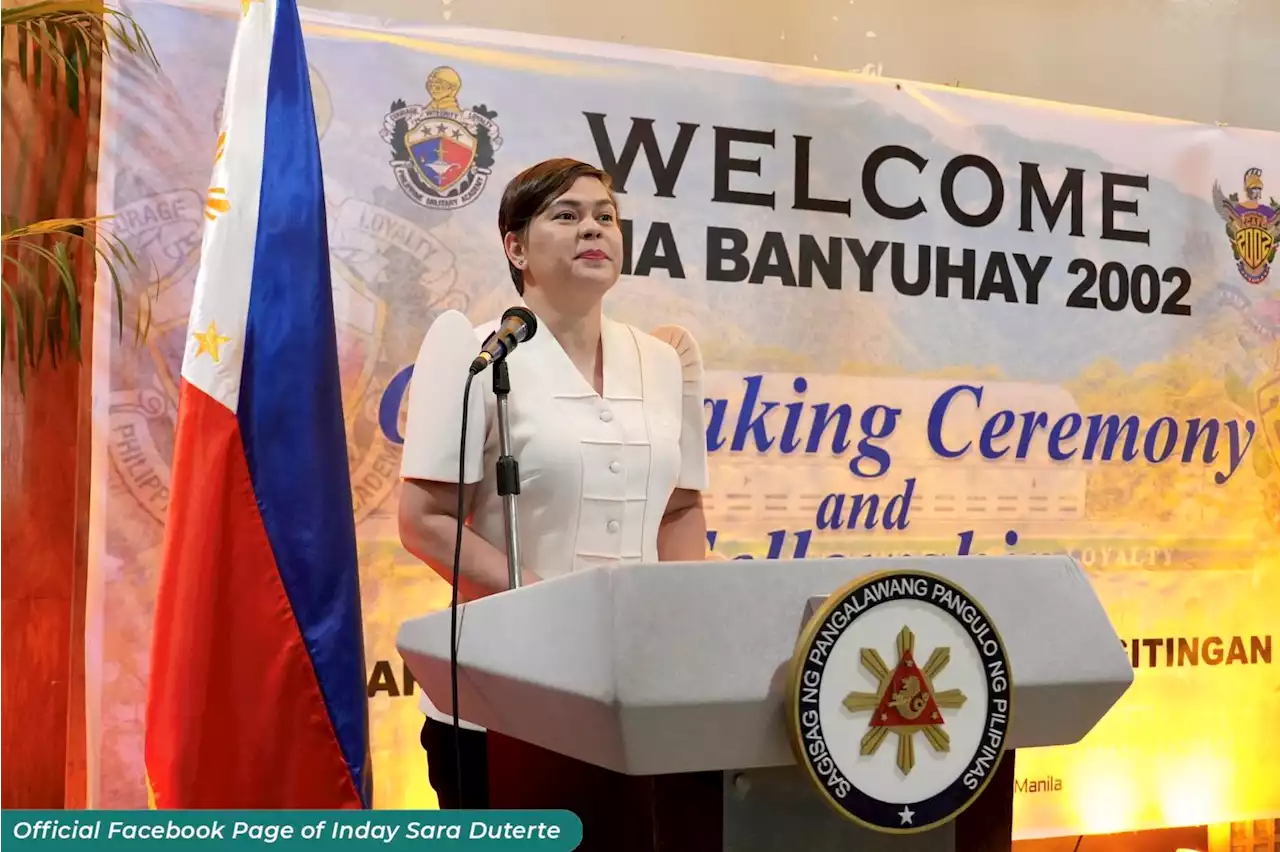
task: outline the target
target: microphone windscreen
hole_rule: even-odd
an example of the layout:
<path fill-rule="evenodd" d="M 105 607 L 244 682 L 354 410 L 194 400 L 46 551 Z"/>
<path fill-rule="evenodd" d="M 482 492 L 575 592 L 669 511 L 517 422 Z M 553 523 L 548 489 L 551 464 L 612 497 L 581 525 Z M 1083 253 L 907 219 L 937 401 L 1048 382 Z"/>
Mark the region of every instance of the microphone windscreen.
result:
<path fill-rule="evenodd" d="M 525 342 L 533 337 L 537 329 L 537 321 L 535 315 L 529 310 L 522 306 L 515 306 L 508 309 L 503 316 L 503 321 L 513 318 L 517 318 L 525 324 L 526 330 L 523 339 Z"/>

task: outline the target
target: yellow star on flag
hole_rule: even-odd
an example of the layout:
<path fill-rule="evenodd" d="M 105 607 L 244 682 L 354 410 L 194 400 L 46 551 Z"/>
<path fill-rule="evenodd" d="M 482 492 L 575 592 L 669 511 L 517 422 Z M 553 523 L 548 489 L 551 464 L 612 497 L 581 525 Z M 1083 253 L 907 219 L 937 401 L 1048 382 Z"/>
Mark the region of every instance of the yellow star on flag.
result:
<path fill-rule="evenodd" d="M 219 334 L 215 322 L 211 321 L 208 328 L 205 332 L 193 332 L 192 336 L 198 341 L 197 357 L 207 352 L 215 363 L 220 363 L 220 346 L 229 342 L 230 338 Z"/>
<path fill-rule="evenodd" d="M 242 17 L 247 16 L 253 3 L 260 3 L 264 0 L 240 0 L 240 4 L 242 8 Z"/>

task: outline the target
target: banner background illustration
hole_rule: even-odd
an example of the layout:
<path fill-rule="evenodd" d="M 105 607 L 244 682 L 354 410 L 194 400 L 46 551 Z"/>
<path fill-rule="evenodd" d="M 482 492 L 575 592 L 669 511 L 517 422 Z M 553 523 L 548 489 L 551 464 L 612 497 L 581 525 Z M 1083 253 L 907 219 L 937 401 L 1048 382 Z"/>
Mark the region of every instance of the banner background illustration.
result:
<path fill-rule="evenodd" d="M 1136 648 L 1137 683 L 1121 703 L 1080 745 L 1018 752 L 1018 838 L 1260 818 L 1280 814 L 1280 683 L 1273 650 L 1280 563 L 1280 271 L 1254 284 L 1241 273 L 1221 201 L 1262 179 L 1261 197 L 1255 235 L 1236 244 L 1263 257 L 1280 183 L 1280 134 L 1220 128 L 889 80 L 499 33 L 398 29 L 359 19 L 304 14 L 324 160 L 352 479 L 361 551 L 378 807 L 431 806 L 415 691 L 393 647 L 401 620 L 447 604 L 447 585 L 400 548 L 395 521 L 402 397 L 422 334 L 439 312 L 454 307 L 482 322 L 515 301 L 495 231 L 500 187 L 525 165 L 563 154 L 615 167 L 631 250 L 628 271 L 608 303 L 613 316 L 646 329 L 676 321 L 696 335 L 708 366 L 709 516 L 716 551 L 729 556 L 1070 552 L 1087 568 L 1120 636 Z M 167 497 L 176 387 L 237 4 L 131 3 L 161 57 L 162 75 L 116 64 L 106 83 L 100 210 L 117 212 L 116 228 L 159 277 L 150 342 L 137 347 L 98 322 L 95 392 L 94 546 L 89 619 L 90 802 L 97 807 L 143 807 L 142 720 L 155 574 Z M 876 502 L 874 529 L 831 529 L 832 517 Z M 473 153 L 429 160 L 431 140 L 457 132 Z M 992 199 L 986 163 L 1003 187 L 1003 205 L 988 223 L 974 221 Z M 1066 305 L 1091 268 L 1093 309 Z M 1045 216 L 1060 188 L 1080 180 L 1052 227 Z M 942 190 L 948 163 L 960 163 L 950 195 Z M 945 296 L 937 295 L 942 264 L 952 266 Z M 768 204 L 752 203 L 734 192 L 773 194 Z M 726 171 L 726 156 L 761 163 Z M 866 162 L 889 155 L 868 184 Z M 932 273 L 927 287 L 918 285 L 921 256 Z M 899 217 L 919 197 L 926 212 Z M 1037 426 L 1020 454 L 1026 422 Z"/>

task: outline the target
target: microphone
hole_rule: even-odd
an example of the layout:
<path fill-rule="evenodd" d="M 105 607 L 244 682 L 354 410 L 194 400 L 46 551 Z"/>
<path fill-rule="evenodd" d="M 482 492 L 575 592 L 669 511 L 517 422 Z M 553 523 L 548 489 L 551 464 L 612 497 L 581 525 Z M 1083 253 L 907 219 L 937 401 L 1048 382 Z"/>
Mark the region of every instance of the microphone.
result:
<path fill-rule="evenodd" d="M 517 306 L 509 309 L 504 313 L 500 326 L 489 337 L 484 344 L 481 352 L 473 361 L 469 369 L 472 376 L 477 375 L 490 365 L 504 359 L 515 349 L 518 344 L 532 338 L 537 330 L 537 322 L 535 316 L 526 308 Z"/>

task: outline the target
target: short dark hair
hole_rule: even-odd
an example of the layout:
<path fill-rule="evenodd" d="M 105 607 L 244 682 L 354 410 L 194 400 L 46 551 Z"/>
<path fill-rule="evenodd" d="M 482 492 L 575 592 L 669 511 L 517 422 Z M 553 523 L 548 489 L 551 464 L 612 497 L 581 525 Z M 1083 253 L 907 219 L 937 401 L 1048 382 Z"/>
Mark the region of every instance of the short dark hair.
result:
<path fill-rule="evenodd" d="M 591 177 L 598 179 L 612 195 L 612 183 L 608 173 L 589 164 L 569 158 L 555 158 L 541 162 L 526 169 L 510 180 L 506 186 L 499 206 L 498 225 L 502 240 L 510 233 L 523 234 L 531 222 L 580 178 Z M 524 295 L 523 272 L 508 260 L 509 271 L 517 292 Z"/>

